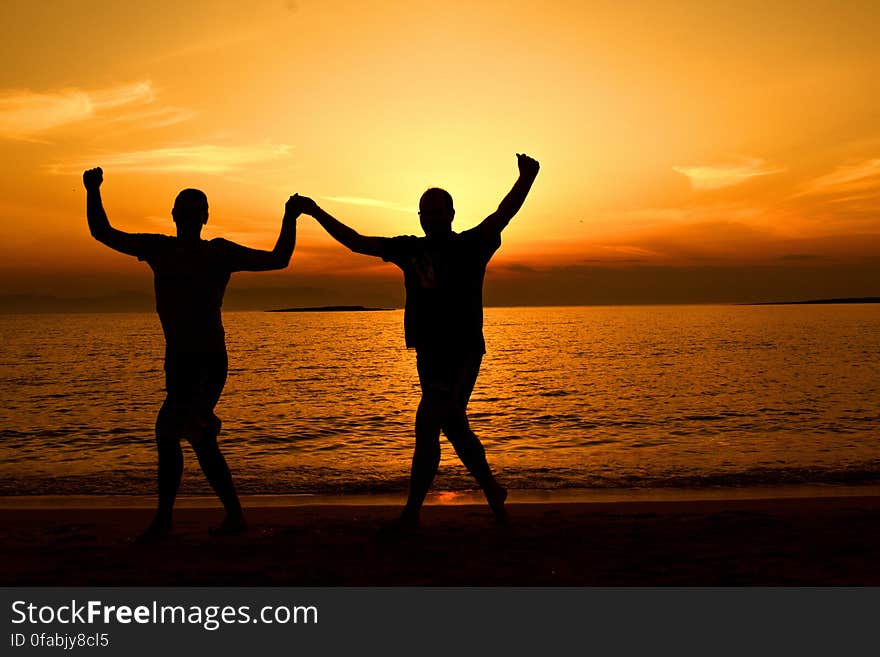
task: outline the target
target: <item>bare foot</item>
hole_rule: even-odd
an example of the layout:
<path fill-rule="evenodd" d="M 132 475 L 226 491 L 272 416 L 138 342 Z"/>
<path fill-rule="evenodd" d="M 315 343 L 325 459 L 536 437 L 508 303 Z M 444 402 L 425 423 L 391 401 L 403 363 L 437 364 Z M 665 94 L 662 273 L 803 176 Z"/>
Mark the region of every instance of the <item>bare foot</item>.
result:
<path fill-rule="evenodd" d="M 505 525 L 509 525 L 509 519 L 504 504 L 508 496 L 508 490 L 496 482 L 492 487 L 485 491 L 486 497 L 495 519 L 500 524 Z"/>

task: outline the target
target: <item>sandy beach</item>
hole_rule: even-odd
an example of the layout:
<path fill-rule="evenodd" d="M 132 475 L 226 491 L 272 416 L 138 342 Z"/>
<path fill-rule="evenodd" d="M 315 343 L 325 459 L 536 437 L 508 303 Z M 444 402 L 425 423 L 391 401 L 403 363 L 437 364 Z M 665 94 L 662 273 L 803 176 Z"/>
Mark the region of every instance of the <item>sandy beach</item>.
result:
<path fill-rule="evenodd" d="M 174 534 L 155 545 L 137 545 L 131 540 L 150 518 L 149 508 L 0 509 L 2 585 L 215 585 L 368 586 L 384 585 L 479 586 L 880 585 L 880 497 L 874 494 L 807 498 L 511 503 L 511 527 L 495 526 L 483 505 L 432 505 L 425 508 L 422 528 L 415 534 L 390 538 L 376 534 L 382 525 L 395 516 L 399 506 L 330 504 L 248 507 L 251 529 L 244 535 L 219 538 L 208 535 L 208 528 L 220 521 L 221 511 L 214 508 L 179 508 Z"/>

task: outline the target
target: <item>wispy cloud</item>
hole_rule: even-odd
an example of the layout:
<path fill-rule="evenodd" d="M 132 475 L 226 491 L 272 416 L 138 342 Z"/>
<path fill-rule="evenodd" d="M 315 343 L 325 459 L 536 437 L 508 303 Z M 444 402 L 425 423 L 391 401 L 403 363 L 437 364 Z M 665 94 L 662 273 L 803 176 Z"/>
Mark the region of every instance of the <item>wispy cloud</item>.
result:
<path fill-rule="evenodd" d="M 289 154 L 291 146 L 284 144 L 226 146 L 208 144 L 204 145 L 185 145 L 101 155 L 95 155 L 91 160 L 50 165 L 49 172 L 57 174 L 77 173 L 87 167 L 99 165 L 108 169 L 147 172 L 191 172 L 216 174 L 229 172 L 247 165 L 281 159 Z"/>
<path fill-rule="evenodd" d="M 708 219 L 698 220 L 685 223 L 656 225 L 648 229 L 624 232 L 616 236 L 610 236 L 590 246 L 587 256 L 609 262 L 635 259 L 645 262 L 699 262 L 740 258 L 761 248 L 770 241 L 777 241 L 776 235 L 766 229 L 733 220 L 716 220 Z M 790 247 L 784 252 L 794 252 Z"/>
<path fill-rule="evenodd" d="M 747 158 L 734 162 L 705 165 L 683 166 L 676 166 L 672 169 L 687 177 L 695 190 L 714 190 L 737 185 L 753 178 L 783 172 L 783 168 L 769 166 L 763 159 L 755 158 Z"/>
<path fill-rule="evenodd" d="M 137 112 L 127 113 L 107 120 L 108 123 L 121 124 L 137 123 L 139 128 L 146 129 L 152 129 L 170 126 L 192 119 L 197 113 L 192 110 L 179 107 L 168 106 Z"/>
<path fill-rule="evenodd" d="M 27 90 L 10 90 L 0 91 L 0 136 L 12 138 L 26 138 L 54 128 L 86 120 L 101 112 L 136 105 L 152 103 L 156 98 L 151 82 L 142 81 L 136 83 L 100 90 L 87 90 L 72 88 L 46 93 L 40 93 Z"/>
<path fill-rule="evenodd" d="M 604 250 L 611 256 L 621 256 L 631 258 L 650 258 L 662 255 L 654 250 L 628 244 L 617 244 L 613 245 L 601 244 L 596 247 Z"/>
<path fill-rule="evenodd" d="M 381 200 L 365 197 L 339 196 L 322 196 L 320 198 L 334 202 L 346 204 L 374 207 L 396 211 L 410 213 L 416 213 L 416 208 L 402 205 L 397 203 Z"/>
<path fill-rule="evenodd" d="M 861 162 L 839 166 L 833 172 L 814 179 L 805 184 L 795 196 L 818 195 L 847 195 L 847 200 L 854 198 L 859 198 L 866 192 L 880 192 L 880 157 Z"/>
<path fill-rule="evenodd" d="M 712 204 L 699 204 L 686 207 L 673 207 L 641 208 L 621 213 L 615 218 L 614 223 L 618 228 L 641 230 L 653 227 L 697 223 L 708 221 L 727 220 L 733 220 L 745 223 L 760 221 L 765 214 L 765 210 L 759 207 L 740 203 L 714 203 Z"/>
<path fill-rule="evenodd" d="M 158 54 L 151 59 L 153 63 L 165 61 L 170 59 L 183 58 L 219 51 L 257 41 L 265 36 L 265 30 L 249 30 L 235 34 L 227 35 L 221 38 L 211 38 L 184 45 Z"/>

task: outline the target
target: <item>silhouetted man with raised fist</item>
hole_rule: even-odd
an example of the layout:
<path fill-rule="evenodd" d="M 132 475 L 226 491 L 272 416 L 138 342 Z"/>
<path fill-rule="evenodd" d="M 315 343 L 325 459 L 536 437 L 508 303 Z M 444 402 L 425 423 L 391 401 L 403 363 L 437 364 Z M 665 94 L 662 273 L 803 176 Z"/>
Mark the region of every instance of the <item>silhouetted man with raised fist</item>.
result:
<path fill-rule="evenodd" d="M 496 211 L 475 227 L 460 233 L 451 230 L 455 212 L 451 195 L 443 189 L 431 188 L 422 195 L 419 205 L 419 217 L 425 236 L 375 237 L 363 236 L 326 213 L 310 199 L 303 199 L 302 211 L 314 217 L 331 236 L 354 252 L 379 257 L 402 268 L 406 288 L 405 327 L 406 346 L 417 351 L 417 366 L 422 394 L 416 417 L 416 442 L 412 463 L 409 495 L 405 508 L 393 527 L 402 528 L 417 526 L 421 508 L 439 465 L 440 455 L 439 434 L 444 431 L 462 461 L 480 485 L 497 520 L 506 521 L 505 502 L 507 491 L 496 480 L 488 464 L 483 446 L 469 427 L 466 408 L 477 377 L 484 352 L 482 288 L 487 263 L 501 244 L 501 233 L 523 204 L 539 171 L 538 162 L 524 154 L 517 154 L 519 177 Z"/>
<path fill-rule="evenodd" d="M 209 219 L 207 196 L 201 190 L 185 189 L 177 195 L 172 212 L 177 236 L 126 233 L 111 226 L 103 207 L 100 190 L 104 175 L 100 167 L 84 172 L 83 180 L 87 193 L 87 219 L 92 236 L 112 249 L 146 262 L 153 269 L 156 305 L 166 341 L 164 365 L 167 395 L 158 415 L 155 428 L 158 451 L 158 507 L 154 520 L 139 539 L 148 540 L 165 534 L 171 530 L 173 506 L 183 472 L 183 459 L 180 441 L 184 437 L 192 445 L 204 473 L 226 510 L 225 520 L 212 532 L 219 534 L 239 533 L 246 529 L 246 523 L 228 466 L 216 443 L 221 423 L 213 411 L 225 384 L 228 365 L 221 311 L 224 293 L 232 272 L 283 269 L 288 265 L 295 245 L 297 218 L 301 212 L 301 197 L 293 196 L 287 201 L 279 237 L 273 251 L 251 249 L 221 238 L 201 240 L 201 230 Z"/>

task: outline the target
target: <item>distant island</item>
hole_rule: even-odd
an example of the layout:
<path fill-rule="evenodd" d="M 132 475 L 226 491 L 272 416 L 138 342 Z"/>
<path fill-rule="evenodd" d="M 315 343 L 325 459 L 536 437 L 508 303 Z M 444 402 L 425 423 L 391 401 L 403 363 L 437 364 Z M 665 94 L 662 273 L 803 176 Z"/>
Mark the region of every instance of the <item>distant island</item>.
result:
<path fill-rule="evenodd" d="M 394 309 L 388 308 L 376 308 L 357 305 L 349 306 L 332 306 L 310 307 L 275 309 L 271 309 L 266 312 L 362 312 L 389 311 Z"/>
<path fill-rule="evenodd" d="M 862 298 L 846 298 L 826 299 L 799 301 L 780 301 L 743 304 L 741 305 L 795 305 L 828 304 L 857 304 L 880 303 L 880 297 L 866 297 Z"/>

